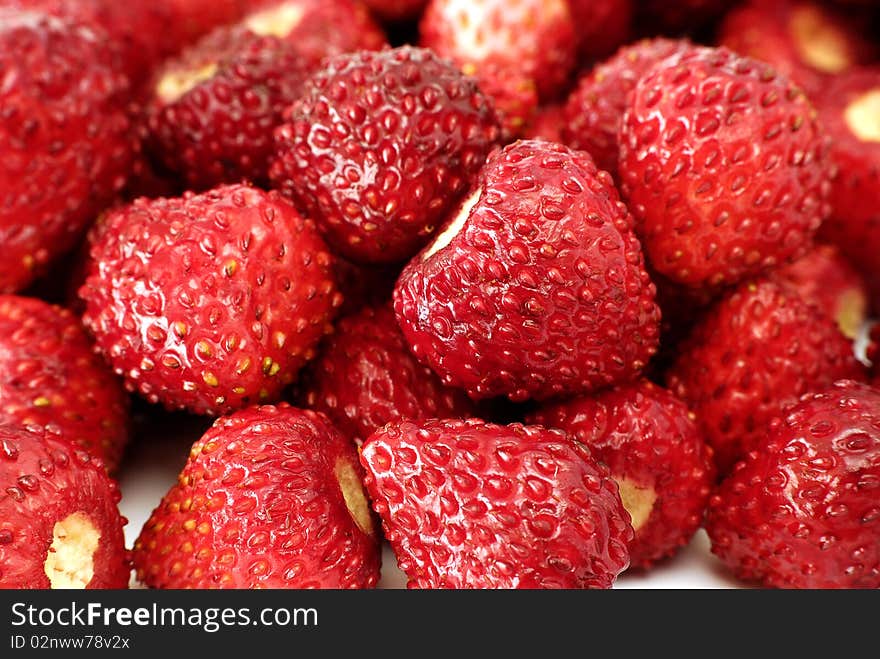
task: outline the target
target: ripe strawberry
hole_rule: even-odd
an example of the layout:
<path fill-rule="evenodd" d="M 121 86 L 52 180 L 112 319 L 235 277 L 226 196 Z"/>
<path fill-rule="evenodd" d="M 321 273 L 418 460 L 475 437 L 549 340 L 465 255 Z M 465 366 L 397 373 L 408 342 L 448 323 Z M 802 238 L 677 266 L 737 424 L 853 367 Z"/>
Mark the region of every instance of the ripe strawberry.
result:
<path fill-rule="evenodd" d="M 747 281 L 727 295 L 709 310 L 680 349 L 678 358 L 667 374 L 668 386 L 672 392 L 687 403 L 696 414 L 708 441 L 715 450 L 716 463 L 722 476 L 729 473 L 735 462 L 755 447 L 766 434 L 770 420 L 804 394 L 819 390 L 842 378 L 864 379 L 863 369 L 854 358 L 852 343 L 840 331 L 834 322 L 816 308 L 770 280 Z"/>
<path fill-rule="evenodd" d="M 581 78 L 564 105 L 561 133 L 562 141 L 573 148 L 588 151 L 593 157 L 599 167 L 607 171 L 617 178 L 619 145 L 618 138 L 622 117 L 629 104 L 629 97 L 641 77 L 654 65 L 664 59 L 692 48 L 688 41 L 659 38 L 643 40 L 622 48 L 611 58 L 595 67 Z"/>
<path fill-rule="evenodd" d="M 0 273 L 0 292 L 17 292 L 33 280 L 52 260 L 73 247 L 95 215 L 123 186 L 132 162 L 131 126 L 125 110 L 129 86 L 123 75 L 114 70 L 113 59 L 95 31 L 41 14 L 0 9 L 0 68 L 7 83 L 0 87 L 0 186 L 0 240 L 4 250 Z"/>
<path fill-rule="evenodd" d="M 430 0 L 420 23 L 421 45 L 434 51 L 442 57 L 452 59 L 457 65 L 478 70 L 488 62 L 515 75 L 525 76 L 535 83 L 542 99 L 550 100 L 563 89 L 573 69 L 578 45 L 575 26 L 568 0 Z"/>
<path fill-rule="evenodd" d="M 310 366 L 303 389 L 303 399 L 309 407 L 325 414 L 344 434 L 360 443 L 379 428 L 390 422 L 402 419 L 418 420 L 428 418 L 464 418 L 474 415 L 474 405 L 462 391 L 444 387 L 439 378 L 428 368 L 422 365 L 411 355 L 389 305 L 378 307 L 367 307 L 358 313 L 340 321 L 334 334 L 326 341 L 321 354 Z"/>
<path fill-rule="evenodd" d="M 473 419 L 465 421 L 443 420 L 392 423 L 372 435 L 362 447 L 361 461 L 367 472 L 365 483 L 401 567 L 413 588 L 608 588 L 628 563 L 627 547 L 633 533 L 613 480 L 585 447 L 557 431 L 517 424 L 501 426 Z"/>
<path fill-rule="evenodd" d="M 537 112 L 531 121 L 526 127 L 523 132 L 526 139 L 534 139 L 560 143 L 563 142 L 562 135 L 566 122 L 563 111 L 563 106 L 558 104 L 553 104 L 539 108 Z"/>
<path fill-rule="evenodd" d="M 675 32 L 694 31 L 715 20 L 736 4 L 737 0 L 642 0 L 638 5 L 639 12 L 637 16 L 643 26 L 647 26 L 655 32 L 659 29 L 665 32 Z"/>
<path fill-rule="evenodd" d="M 648 568 L 659 560 L 671 556 L 688 543 L 701 524 L 715 476 L 710 449 L 706 446 L 693 415 L 683 403 L 666 390 L 646 381 L 603 391 L 594 397 L 586 397 L 548 405 L 527 417 L 527 422 L 561 430 L 574 439 L 588 446 L 595 457 L 608 466 L 612 477 L 618 484 L 623 504 L 631 518 L 635 535 L 629 546 L 631 567 Z"/>
<path fill-rule="evenodd" d="M 383 21 L 396 21 L 411 20 L 419 17 L 427 4 L 427 0 L 364 0 L 364 4 L 369 8 L 371 12 Z"/>
<path fill-rule="evenodd" d="M 880 513 L 877 494 L 880 477 L 880 390 L 854 382 L 839 382 L 825 392 L 807 396 L 775 422 L 759 450 L 751 451 L 711 499 L 707 522 L 713 550 L 740 578 L 767 586 L 789 588 L 880 588 Z"/>
<path fill-rule="evenodd" d="M 500 135 L 494 111 L 474 83 L 453 67 L 427 50 L 404 47 L 377 53 L 367 51 L 331 58 L 305 87 L 302 98 L 291 107 L 286 122 L 276 132 L 276 155 L 270 174 L 275 185 L 292 198 L 315 220 L 331 245 L 345 257 L 355 261 L 391 263 L 405 260 L 421 247 L 467 187 Z"/>
<path fill-rule="evenodd" d="M 608 56 L 629 40 L 634 9 L 634 0 L 568 0 L 574 24 L 577 31 L 580 58 L 587 61 L 600 57 Z"/>
<path fill-rule="evenodd" d="M 693 48 L 656 64 L 637 84 L 623 120 L 620 139 L 620 179 L 652 266 L 667 277 L 693 287 L 728 285 L 803 254 L 827 213 L 828 173 L 823 139 L 813 110 L 801 91 L 763 64 L 736 55 L 725 49 Z"/>
<path fill-rule="evenodd" d="M 221 183 L 248 179 L 262 183 L 267 182 L 269 159 L 273 151 L 273 129 L 281 123 L 283 110 L 299 96 L 308 72 L 306 62 L 288 42 L 273 36 L 258 36 L 243 28 L 219 28 L 163 67 L 153 87 L 148 121 L 151 143 L 158 159 L 171 171 L 183 177 L 190 187 L 205 189 Z"/>
<path fill-rule="evenodd" d="M 538 92 L 534 80 L 523 74 L 512 70 L 506 66 L 500 66 L 493 62 L 486 62 L 477 67 L 472 64 L 466 64 L 461 68 L 465 74 L 475 78 L 481 92 L 491 100 L 502 129 L 502 141 L 508 142 L 523 134 L 524 128 L 533 118 L 539 105 Z"/>
<path fill-rule="evenodd" d="M 377 585 L 380 564 L 379 543 L 361 479 L 362 473 L 355 446 L 335 429 L 323 415 L 282 405 L 250 408 L 218 420 L 193 447 L 183 471 L 144 526 L 134 546 L 134 561 L 138 579 L 153 588 L 369 588 Z"/>
<path fill-rule="evenodd" d="M 120 517 L 117 506 L 120 496 L 116 483 L 107 476 L 103 466 L 85 451 L 64 440 L 36 428 L 0 425 L 0 589 L 109 589 L 119 589 L 128 587 L 130 569 L 126 556 L 123 533 L 124 518 Z"/>
<path fill-rule="evenodd" d="M 331 258 L 312 224 L 279 196 L 241 185 L 223 186 L 199 196 L 188 192 L 183 198 L 143 200 L 111 212 L 92 246 L 90 272 L 81 294 L 88 306 L 83 320 L 96 337 L 98 347 L 127 384 L 151 402 L 203 414 L 219 414 L 259 402 L 276 400 L 284 387 L 291 383 L 300 367 L 313 356 L 317 342 L 330 330 L 330 321 L 341 300 L 332 281 Z"/>
<path fill-rule="evenodd" d="M 505 395 L 515 401 L 582 393 L 636 377 L 657 347 L 659 314 L 629 213 L 619 199 L 608 174 L 598 171 L 588 155 L 547 141 L 520 141 L 491 155 L 474 191 L 435 240 L 403 270 L 394 293 L 395 310 L 402 329 L 416 357 L 433 368 L 447 385 L 465 388 L 474 399 Z"/>

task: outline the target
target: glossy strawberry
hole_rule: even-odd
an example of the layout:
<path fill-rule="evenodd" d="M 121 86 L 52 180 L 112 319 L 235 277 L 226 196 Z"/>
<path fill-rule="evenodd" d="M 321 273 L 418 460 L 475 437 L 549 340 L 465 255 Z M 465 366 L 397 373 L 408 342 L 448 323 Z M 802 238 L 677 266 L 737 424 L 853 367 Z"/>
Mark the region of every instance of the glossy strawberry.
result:
<path fill-rule="evenodd" d="M 274 185 L 294 199 L 320 227 L 332 247 L 345 257 L 358 262 L 399 262 L 409 257 L 423 245 L 471 182 L 500 135 L 494 111 L 472 79 L 464 76 L 450 64 L 427 50 L 404 47 L 379 53 L 364 52 L 330 58 L 304 89 L 302 98 L 291 107 L 286 122 L 276 132 L 276 159 L 270 172 Z"/>
<path fill-rule="evenodd" d="M 842 378 L 864 379 L 863 369 L 855 360 L 852 342 L 843 335 L 834 322 L 815 307 L 793 295 L 771 280 L 743 283 L 708 310 L 679 351 L 679 356 L 666 376 L 669 388 L 695 412 L 708 441 L 715 450 L 716 462 L 722 475 L 729 473 L 735 462 L 757 446 L 766 434 L 770 421 L 804 394 L 817 391 Z"/>
<path fill-rule="evenodd" d="M 387 21 L 392 21 L 411 20 L 417 18 L 425 8 L 428 0 L 364 0 L 364 4 L 378 17 L 382 20 Z"/>
<path fill-rule="evenodd" d="M 125 110 L 129 88 L 125 77 L 114 68 L 114 55 L 104 45 L 99 33 L 64 20 L 43 15 L 0 8 L 0 68 L 7 83 L 0 88 L 0 198 L 0 239 L 5 254 L 0 267 L 0 292 L 19 292 L 48 266 L 49 262 L 74 246 L 88 225 L 123 186 L 132 162 L 130 123 Z"/>
<path fill-rule="evenodd" d="M 809 247 L 813 234 L 827 215 L 828 171 L 823 138 L 814 111 L 801 91 L 763 64 L 737 55 L 725 49 L 693 48 L 655 65 L 636 85 L 620 131 L 620 180 L 652 267 L 672 279 L 694 287 L 727 285 L 801 255 Z"/>
<path fill-rule="evenodd" d="M 706 526 L 712 541 L 712 551 L 741 578 L 765 586 L 785 588 L 880 588 L 880 512 L 877 493 L 880 482 L 880 391 L 863 384 L 843 381 L 824 392 L 806 396 L 776 421 L 759 449 L 749 453 L 711 499 Z"/>
<path fill-rule="evenodd" d="M 144 526 L 134 546 L 134 562 L 139 580 L 155 588 L 374 588 L 379 578 L 380 559 L 378 538 L 361 480 L 362 474 L 355 445 L 341 435 L 323 415 L 282 405 L 255 407 L 219 419 L 193 447 L 181 474 Z"/>
<path fill-rule="evenodd" d="M 710 450 L 706 445 L 693 415 L 683 403 L 666 390 L 646 381 L 605 390 L 594 397 L 585 397 L 547 405 L 527 417 L 527 422 L 558 429 L 587 446 L 595 457 L 606 465 L 618 485 L 624 506 L 630 515 L 635 535 L 629 546 L 631 567 L 648 568 L 657 561 L 672 555 L 688 543 L 701 524 L 715 476 Z"/>
<path fill-rule="evenodd" d="M 448 385 L 465 388 L 474 399 L 505 395 L 516 401 L 582 393 L 636 377 L 657 347 L 659 314 L 629 213 L 619 199 L 608 174 L 597 170 L 589 156 L 547 141 L 520 141 L 490 156 L 474 191 L 434 241 L 403 270 L 394 292 L 395 313 L 415 356 L 433 368 Z"/>
<path fill-rule="evenodd" d="M 634 10 L 634 0 L 568 0 L 579 42 L 579 55 L 582 60 L 588 60 L 609 55 L 628 41 Z"/>
<path fill-rule="evenodd" d="M 98 347 L 129 387 L 154 403 L 204 414 L 218 414 L 256 403 L 274 400 L 295 377 L 300 367 L 313 356 L 318 340 L 330 330 L 330 322 L 341 301 L 332 278 L 332 260 L 314 227 L 281 197 L 242 185 L 220 187 L 199 196 L 188 192 L 183 198 L 140 200 L 110 213 L 92 246 L 90 272 L 81 294 L 88 306 L 83 321 L 96 337 Z"/>
<path fill-rule="evenodd" d="M 323 345 L 320 356 L 310 365 L 303 389 L 303 399 L 309 407 L 325 414 L 344 434 L 360 443 L 379 428 L 390 422 L 402 419 L 417 420 L 429 418 L 464 418 L 474 415 L 474 405 L 462 391 L 445 387 L 436 375 L 412 356 L 398 327 L 392 309 L 388 306 L 369 307 L 340 321 L 334 333 Z"/>
<path fill-rule="evenodd" d="M 117 506 L 120 496 L 116 483 L 108 477 L 103 466 L 85 451 L 62 439 L 34 427 L 0 425 L 0 589 L 116 589 L 127 588 L 130 571 L 126 556 L 123 533 L 124 519 L 120 517 Z"/>
<path fill-rule="evenodd" d="M 362 448 L 361 461 L 367 472 L 365 483 L 383 523 L 385 533 L 412 588 L 609 588 L 618 574 L 628 565 L 627 545 L 633 533 L 613 480 L 585 447 L 557 431 L 522 425 L 499 426 L 473 419 L 468 421 L 434 420 L 418 423 L 406 421 L 390 424 L 370 437 Z"/>

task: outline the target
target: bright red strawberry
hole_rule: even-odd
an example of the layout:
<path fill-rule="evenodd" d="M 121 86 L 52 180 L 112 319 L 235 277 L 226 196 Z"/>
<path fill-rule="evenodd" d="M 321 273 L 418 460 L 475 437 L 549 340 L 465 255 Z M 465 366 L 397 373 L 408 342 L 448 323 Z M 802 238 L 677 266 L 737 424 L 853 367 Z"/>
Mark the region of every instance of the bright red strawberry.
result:
<path fill-rule="evenodd" d="M 33 427 L 0 425 L 0 589 L 127 589 L 130 573 L 123 537 L 124 519 L 120 517 L 117 506 L 120 496 L 116 483 L 108 477 L 102 464 L 83 450 L 66 441 Z"/>
<path fill-rule="evenodd" d="M 725 49 L 693 48 L 656 64 L 637 83 L 621 127 L 619 171 L 622 189 L 637 222 L 637 229 L 653 267 L 671 279 L 695 287 L 728 285 L 804 254 L 827 212 L 828 168 L 824 142 L 814 111 L 802 92 L 761 63 L 738 56 Z"/>
<path fill-rule="evenodd" d="M 617 575 L 629 565 L 627 547 L 633 533 L 613 480 L 586 448 L 560 432 L 533 426 L 490 424 L 474 419 L 465 421 L 433 420 L 420 423 L 404 422 L 390 424 L 370 437 L 361 449 L 361 461 L 367 472 L 365 483 L 402 570 L 407 574 L 410 588 L 610 588 Z"/>
<path fill-rule="evenodd" d="M 742 579 L 766 586 L 785 588 L 880 588 L 880 509 L 878 505 L 880 469 L 880 390 L 854 382 L 839 382 L 825 392 L 806 396 L 776 421 L 759 449 L 749 453 L 711 499 L 707 521 L 713 551 Z"/>
<path fill-rule="evenodd" d="M 579 43 L 579 53 L 582 60 L 588 60 L 608 56 L 629 40 L 634 9 L 634 0 L 568 0 Z"/>
<path fill-rule="evenodd" d="M 771 280 L 743 283 L 708 310 L 679 351 L 678 358 L 667 374 L 667 383 L 672 392 L 687 403 L 696 414 L 708 441 L 715 450 L 716 463 L 722 476 L 729 473 L 735 462 L 758 445 L 766 434 L 770 421 L 801 396 L 821 389 L 842 378 L 864 379 L 864 370 L 855 359 L 852 342 L 843 335 L 833 321 L 812 305 L 802 300 Z"/>
<path fill-rule="evenodd" d="M 269 173 L 275 185 L 292 198 L 315 220 L 332 247 L 345 257 L 358 262 L 396 263 L 413 255 L 426 241 L 469 185 L 500 136 L 495 112 L 471 79 L 427 50 L 404 47 L 379 53 L 365 51 L 331 58 L 306 86 L 302 98 L 290 108 L 286 123 L 276 131 L 276 159 Z"/>
<path fill-rule="evenodd" d="M 138 579 L 153 588 L 371 588 L 378 583 L 380 562 L 379 541 L 364 489 L 356 447 L 339 433 L 323 415 L 282 405 L 250 408 L 220 419 L 194 445 L 181 474 L 144 526 L 134 546 L 134 561 Z"/>
<path fill-rule="evenodd" d="M 491 155 L 474 191 L 435 240 L 403 270 L 393 295 L 398 320 L 415 355 L 433 368 L 447 385 L 465 388 L 474 399 L 505 395 L 516 401 L 582 393 L 635 377 L 657 350 L 659 314 L 629 213 L 619 200 L 608 173 L 598 171 L 588 155 L 545 141 L 520 141 Z"/>
<path fill-rule="evenodd" d="M 629 105 L 629 97 L 641 77 L 654 65 L 664 59 L 692 48 L 688 41 L 659 38 L 640 41 L 624 47 L 606 61 L 598 65 L 582 77 L 564 105 L 561 134 L 563 142 L 576 149 L 588 151 L 601 169 L 608 171 L 614 176 L 618 176 L 619 133 L 623 114 Z"/>
<path fill-rule="evenodd" d="M 461 67 L 472 67 L 478 71 L 486 62 L 495 65 L 513 75 L 523 76 L 533 81 L 543 99 L 550 100 L 564 88 L 574 67 L 578 42 L 576 30 L 568 0 L 430 0 L 420 24 L 421 45 L 433 50 L 442 57 L 451 59 Z"/>
<path fill-rule="evenodd" d="M 92 247 L 89 275 L 81 293 L 88 306 L 83 321 L 96 337 L 98 347 L 130 388 L 154 403 L 204 414 L 220 414 L 256 403 L 274 401 L 313 355 L 320 338 L 331 329 L 332 318 L 341 301 L 333 283 L 331 258 L 312 223 L 304 219 L 282 197 L 242 185 L 222 186 L 199 196 L 189 193 L 180 198 L 137 201 L 110 213 Z"/>
<path fill-rule="evenodd" d="M 152 89 L 148 122 L 150 143 L 157 157 L 170 171 L 175 172 L 192 188 L 205 189 L 224 182 L 236 182 L 246 179 L 262 183 L 268 182 L 269 159 L 274 150 L 273 130 L 282 120 L 282 111 L 299 97 L 303 83 L 308 76 L 308 65 L 290 43 L 273 36 L 257 36 L 245 28 L 220 28 L 208 35 L 178 58 L 167 63 L 157 77 Z"/>
<path fill-rule="evenodd" d="M 129 86 L 124 76 L 113 68 L 114 58 L 95 31 L 41 14 L 0 9 L 0 68 L 7 83 L 0 87 L 0 202 L 0 241 L 4 248 L 0 274 L 0 292 L 17 292 L 31 282 L 53 259 L 75 246 L 89 223 L 124 185 L 132 163 L 132 138 L 126 109 Z"/>
<path fill-rule="evenodd" d="M 379 307 L 369 307 L 339 322 L 333 335 L 325 342 L 320 355 L 310 366 L 303 387 L 303 398 L 308 407 L 324 413 L 344 434 L 360 443 L 379 428 L 390 422 L 402 419 L 417 420 L 429 418 L 465 418 L 474 415 L 474 405 L 462 391 L 445 387 L 436 375 L 412 356 L 398 327 L 390 305 Z"/>
<path fill-rule="evenodd" d="M 379 18 L 384 21 L 396 21 L 411 20 L 417 18 L 422 12 L 427 4 L 427 0 L 364 0 L 364 4 Z"/>
<path fill-rule="evenodd" d="M 738 0 L 642 0 L 637 4 L 639 11 L 637 17 L 643 26 L 654 32 L 659 29 L 668 32 L 680 32 L 696 30 L 715 20 L 736 4 Z"/>
<path fill-rule="evenodd" d="M 525 139 L 536 139 L 559 143 L 563 142 L 562 135 L 566 122 L 563 111 L 563 106 L 558 104 L 553 104 L 539 108 L 536 114 L 523 131 Z"/>
<path fill-rule="evenodd" d="M 597 395 L 548 405 L 527 417 L 527 422 L 561 430 L 574 439 L 588 446 L 593 455 L 606 465 L 619 487 L 622 502 L 630 515 L 635 535 L 629 547 L 631 567 L 648 568 L 657 561 L 674 554 L 690 540 L 701 524 L 715 476 L 710 449 L 706 445 L 693 415 L 683 403 L 666 390 L 646 381 L 603 391 Z"/>

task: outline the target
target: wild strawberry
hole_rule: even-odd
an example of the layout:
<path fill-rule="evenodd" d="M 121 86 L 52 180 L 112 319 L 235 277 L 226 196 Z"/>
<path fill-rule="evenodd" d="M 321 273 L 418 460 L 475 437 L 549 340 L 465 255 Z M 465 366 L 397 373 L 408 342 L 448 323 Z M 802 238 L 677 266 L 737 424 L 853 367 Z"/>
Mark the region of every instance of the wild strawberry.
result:
<path fill-rule="evenodd" d="M 634 0 L 568 0 L 574 24 L 577 31 L 580 58 L 587 61 L 612 54 L 615 50 L 628 41 L 634 10 Z"/>

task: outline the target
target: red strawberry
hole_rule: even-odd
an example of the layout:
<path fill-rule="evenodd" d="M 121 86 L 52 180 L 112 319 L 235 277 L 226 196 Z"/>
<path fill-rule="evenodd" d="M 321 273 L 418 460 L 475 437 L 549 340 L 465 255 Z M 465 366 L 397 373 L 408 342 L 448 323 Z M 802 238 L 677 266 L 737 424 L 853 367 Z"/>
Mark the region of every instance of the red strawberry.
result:
<path fill-rule="evenodd" d="M 692 414 L 683 403 L 667 391 L 645 381 L 603 391 L 596 396 L 547 405 L 528 417 L 527 422 L 561 430 L 574 439 L 588 446 L 595 457 L 607 465 L 620 490 L 622 501 L 632 520 L 635 535 L 629 546 L 631 567 L 647 568 L 659 560 L 672 555 L 688 542 L 701 524 L 715 476 L 710 450 L 706 445 Z"/>
<path fill-rule="evenodd" d="M 485 64 L 490 63 L 515 75 L 527 77 L 535 83 L 542 98 L 551 99 L 563 89 L 573 69 L 578 42 L 571 10 L 567 0 L 431 0 L 422 18 L 420 26 L 421 44 L 462 67 L 471 66 L 477 71 Z"/>
<path fill-rule="evenodd" d="M 573 20 L 578 35 L 580 58 L 587 60 L 608 56 L 629 40 L 634 8 L 634 0 L 568 0 Z"/>
<path fill-rule="evenodd" d="M 466 389 L 474 399 L 505 395 L 516 401 L 582 393 L 636 377 L 657 347 L 659 314 L 638 243 L 632 231 L 632 219 L 619 199 L 608 174 L 597 170 L 589 156 L 547 141 L 521 141 L 491 155 L 474 191 L 436 240 L 403 270 L 393 296 L 398 320 L 415 355 L 434 369 L 446 384 Z"/>
<path fill-rule="evenodd" d="M 276 159 L 270 172 L 274 184 L 300 204 L 324 232 L 330 245 L 348 259 L 363 262 L 401 262 L 421 247 L 467 187 L 500 135 L 493 109 L 471 79 L 427 50 L 404 47 L 377 53 L 367 51 L 331 58 L 306 86 L 302 98 L 289 109 L 288 121 L 276 131 Z"/>
<path fill-rule="evenodd" d="M 128 386 L 154 403 L 204 414 L 218 414 L 256 403 L 278 399 L 283 388 L 291 383 L 300 367 L 313 356 L 317 342 L 330 330 L 330 320 L 341 302 L 332 279 L 331 258 L 312 224 L 275 193 L 267 193 L 242 185 L 224 186 L 201 195 L 187 193 L 183 198 L 140 200 L 110 213 L 91 249 L 90 273 L 81 293 L 88 307 L 83 320 L 96 337 L 97 345 Z"/>
<path fill-rule="evenodd" d="M 267 182 L 269 158 L 273 151 L 273 130 L 282 121 L 282 111 L 300 95 L 302 85 L 308 74 L 306 62 L 288 42 L 272 36 L 261 37 L 241 28 L 219 28 L 205 37 L 181 56 L 165 65 L 153 85 L 148 122 L 152 147 L 168 169 L 181 175 L 190 187 L 205 189 L 224 182 L 236 182 L 245 179 Z"/>
<path fill-rule="evenodd" d="M 403 422 L 390 424 L 370 437 L 362 448 L 361 461 L 368 473 L 364 482 L 411 588 L 608 588 L 628 563 L 627 544 L 632 540 L 632 529 L 613 481 L 585 447 L 557 431 L 515 424 L 503 427 L 473 419 L 466 421 L 432 420 L 421 423 Z"/>
<path fill-rule="evenodd" d="M 251 408 L 220 419 L 194 445 L 181 474 L 144 526 L 134 546 L 134 561 L 138 579 L 153 588 L 369 588 L 377 585 L 380 564 L 379 543 L 361 479 L 362 475 L 355 446 L 341 435 L 323 415 L 282 405 Z"/>
<path fill-rule="evenodd" d="M 765 435 L 771 419 L 804 394 L 819 390 L 842 378 L 864 379 L 863 369 L 855 360 L 852 343 L 838 329 L 835 322 L 809 303 L 801 300 L 772 280 L 743 283 L 709 310 L 680 349 L 678 358 L 667 374 L 668 387 L 696 413 L 708 441 L 715 450 L 716 463 L 722 475 L 729 473 L 735 462 L 755 447 Z"/>
<path fill-rule="evenodd" d="M 474 405 L 463 392 L 445 387 L 436 375 L 412 356 L 397 325 L 393 312 L 388 304 L 379 308 L 368 307 L 356 314 L 340 321 L 333 336 L 326 341 L 321 354 L 310 366 L 303 393 L 307 406 L 327 415 L 344 434 L 360 443 L 376 430 L 387 423 L 401 419 L 418 420 L 428 418 L 464 418 L 474 415 Z"/>
<path fill-rule="evenodd" d="M 75 246 L 86 227 L 123 186 L 132 162 L 131 128 L 126 112 L 128 84 L 124 76 L 114 70 L 113 59 L 95 31 L 41 14 L 0 9 L 0 69 L 6 82 L 0 90 L 0 198 L 0 241 L 4 250 L 0 273 L 0 293 L 22 290 L 53 259 Z"/>
<path fill-rule="evenodd" d="M 805 253 L 820 222 L 827 216 L 828 172 L 823 139 L 814 112 L 802 92 L 761 63 L 738 56 L 725 49 L 693 48 L 655 65 L 637 84 L 621 128 L 619 176 L 652 267 L 672 279 L 696 288 L 732 283 Z"/>
<path fill-rule="evenodd" d="M 492 101 L 502 129 L 504 142 L 510 141 L 523 134 L 524 128 L 532 119 L 536 112 L 539 103 L 537 87 L 532 79 L 505 66 L 500 66 L 493 62 L 485 62 L 478 67 L 470 63 L 463 65 L 462 70 L 466 75 L 475 77 L 481 92 Z"/>
<path fill-rule="evenodd" d="M 554 104 L 539 108 L 536 114 L 523 132 L 525 138 L 542 140 L 559 143 L 563 142 L 562 133 L 566 124 L 566 120 L 563 113 L 563 106 L 558 104 Z"/>
<path fill-rule="evenodd" d="M 655 32 L 659 29 L 668 32 L 682 32 L 686 30 L 696 30 L 719 17 L 736 4 L 737 0 L 642 0 L 638 6 L 640 11 L 638 17 L 644 25 Z"/>
<path fill-rule="evenodd" d="M 384 21 L 394 21 L 411 20 L 417 18 L 422 12 L 427 4 L 427 0 L 364 0 L 364 4 L 379 18 Z"/>
<path fill-rule="evenodd" d="M 94 353 L 92 344 L 85 334 L 78 319 L 69 311 L 32 298 L 0 295 L 0 424 L 41 426 L 49 435 L 57 435 L 87 450 L 101 459 L 111 472 L 117 467 L 129 435 L 128 399 L 121 384 L 103 361 Z"/>
<path fill-rule="evenodd" d="M 119 589 L 128 587 L 130 571 L 126 556 L 123 533 L 124 519 L 120 517 L 117 506 L 120 496 L 116 483 L 107 476 L 103 466 L 85 451 L 64 440 L 34 428 L 0 425 L 0 589 L 110 589 Z"/>
<path fill-rule="evenodd" d="M 573 148 L 587 151 L 592 155 L 598 166 L 617 177 L 619 144 L 618 139 L 622 117 L 629 104 L 629 97 L 641 77 L 655 64 L 668 57 L 688 50 L 693 47 L 688 41 L 657 38 L 642 41 L 626 46 L 605 62 L 598 65 L 581 78 L 563 107 L 562 141 Z"/>
<path fill-rule="evenodd" d="M 880 588 L 880 509 L 878 505 L 880 469 L 880 391 L 856 382 L 838 382 L 828 391 L 807 396 L 774 423 L 760 449 L 749 453 L 711 499 L 707 522 L 713 550 L 740 578 L 767 586 L 786 588 Z"/>

